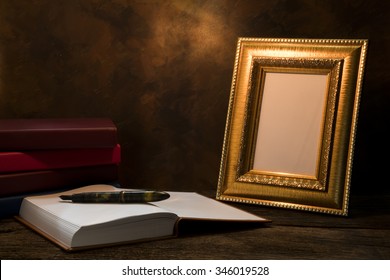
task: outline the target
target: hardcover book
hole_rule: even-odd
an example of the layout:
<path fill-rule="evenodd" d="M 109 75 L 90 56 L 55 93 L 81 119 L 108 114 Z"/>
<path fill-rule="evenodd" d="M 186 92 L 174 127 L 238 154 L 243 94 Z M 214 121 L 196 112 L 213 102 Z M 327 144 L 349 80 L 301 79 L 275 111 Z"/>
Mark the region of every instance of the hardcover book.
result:
<path fill-rule="evenodd" d="M 57 119 L 4 119 L 0 120 L 0 150 L 5 151 L 35 150 L 42 149 L 56 149 L 79 148 L 90 148 L 113 147 L 117 144 L 117 129 L 113 122 L 109 119 L 103 118 L 61 118 Z"/>
<path fill-rule="evenodd" d="M 101 184 L 97 185 L 91 185 L 60 193 L 38 196 L 24 197 L 19 214 L 16 218 L 65 250 L 78 250 L 110 245 L 173 237 L 177 236 L 178 223 L 182 220 L 229 221 L 263 224 L 270 221 L 226 204 L 193 192 L 169 192 L 170 198 L 161 201 L 146 203 L 77 203 L 60 200 L 60 195 L 69 195 L 84 192 L 103 192 L 125 190 L 109 185 Z"/>
<path fill-rule="evenodd" d="M 0 174 L 0 197 L 12 196 L 22 194 L 34 192 L 47 191 L 76 185 L 78 186 L 90 184 L 113 182 L 118 180 L 118 171 L 119 167 L 115 164 L 109 165 L 102 165 L 71 168 L 65 168 L 53 170 L 48 170 L 34 171 L 15 173 Z"/>
<path fill-rule="evenodd" d="M 2 197 L 0 197 L 0 219 L 12 217 L 19 214 L 20 207 L 22 202 L 25 197 L 35 195 L 40 195 L 69 190 L 69 186 L 68 188 L 60 188 L 42 192 L 33 192 L 22 194 L 10 196 Z M 75 185 L 73 188 L 77 187 Z"/>
<path fill-rule="evenodd" d="M 114 148 L 95 148 L 73 149 L 43 150 L 21 151 L 0 152 L 0 173 L 6 173 L 26 171 L 43 170 L 88 166 L 114 164 L 119 164 L 121 159 L 121 149 L 118 143 Z"/>

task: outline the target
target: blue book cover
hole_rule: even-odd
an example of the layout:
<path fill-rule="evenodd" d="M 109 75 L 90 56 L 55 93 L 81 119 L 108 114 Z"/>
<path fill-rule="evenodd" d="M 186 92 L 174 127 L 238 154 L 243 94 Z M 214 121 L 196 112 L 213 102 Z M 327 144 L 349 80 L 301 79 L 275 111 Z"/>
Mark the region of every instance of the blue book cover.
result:
<path fill-rule="evenodd" d="M 35 195 L 47 194 L 55 192 L 64 191 L 64 189 L 58 189 L 60 190 L 55 190 L 44 192 L 40 192 L 26 193 L 24 194 L 5 197 L 0 197 L 0 219 L 7 218 L 17 215 L 18 215 L 21 204 L 24 197 Z"/>
<path fill-rule="evenodd" d="M 60 192 L 77 187 L 81 187 L 79 186 L 74 186 L 74 185 L 70 187 L 65 189 L 64 188 L 60 188 L 60 189 L 43 192 L 34 192 L 11 196 L 5 197 L 0 197 L 0 219 L 8 218 L 19 214 L 20 207 L 22 202 L 23 198 L 28 196 L 37 195 L 49 194 L 51 193 Z M 112 183 L 113 186 L 118 187 L 119 187 L 119 183 Z"/>

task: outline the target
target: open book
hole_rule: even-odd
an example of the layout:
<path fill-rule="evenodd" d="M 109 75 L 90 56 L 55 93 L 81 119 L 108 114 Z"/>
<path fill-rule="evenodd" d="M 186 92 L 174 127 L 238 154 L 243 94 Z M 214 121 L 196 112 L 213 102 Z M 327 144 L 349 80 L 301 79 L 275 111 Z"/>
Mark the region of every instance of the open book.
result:
<path fill-rule="evenodd" d="M 74 203 L 61 200 L 58 195 L 66 195 L 84 192 L 100 192 L 122 190 L 109 185 L 91 185 L 84 187 L 55 194 L 32 196 L 24 198 L 17 219 L 66 250 L 86 249 L 93 247 L 169 237 L 177 236 L 177 224 L 182 219 L 190 219 L 224 221 L 235 221 L 265 223 L 270 221 L 265 219 L 199 194 L 190 192 L 167 192 L 171 195 L 168 199 L 156 202 L 144 203 L 115 204 L 111 203 Z"/>

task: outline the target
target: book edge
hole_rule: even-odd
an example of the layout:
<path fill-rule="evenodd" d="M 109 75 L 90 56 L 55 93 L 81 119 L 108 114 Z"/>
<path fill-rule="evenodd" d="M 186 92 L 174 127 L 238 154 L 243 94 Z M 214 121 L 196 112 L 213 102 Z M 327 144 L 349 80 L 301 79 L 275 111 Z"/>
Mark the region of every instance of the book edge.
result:
<path fill-rule="evenodd" d="M 156 237 L 125 241 L 109 243 L 99 244 L 94 245 L 82 246 L 72 247 L 67 245 L 55 238 L 45 232 L 18 215 L 13 217 L 27 227 L 31 229 L 49 241 L 56 245 L 60 248 L 68 252 L 71 252 L 87 250 L 99 248 L 111 247 L 116 246 L 128 244 L 132 244 L 152 241 L 157 240 L 161 240 L 173 238 L 177 237 L 175 230 L 176 225 L 178 221 L 176 221 L 173 231 L 173 234 Z"/>
<path fill-rule="evenodd" d="M 55 238 L 43 231 L 31 223 L 26 220 L 22 217 L 18 215 L 17 215 L 13 217 L 27 227 L 31 229 L 45 238 L 58 246 L 63 249 L 67 251 L 71 251 L 72 249 L 73 248 L 67 245 Z"/>

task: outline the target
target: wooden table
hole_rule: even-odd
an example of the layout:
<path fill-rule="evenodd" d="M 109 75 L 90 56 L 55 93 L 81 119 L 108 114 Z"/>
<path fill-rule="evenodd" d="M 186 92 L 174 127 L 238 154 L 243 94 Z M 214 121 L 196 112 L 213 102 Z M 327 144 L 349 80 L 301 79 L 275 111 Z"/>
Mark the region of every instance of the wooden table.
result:
<path fill-rule="evenodd" d="M 280 260 L 301 259 L 325 259 L 336 260 L 349 259 L 356 260 L 360 259 L 371 260 L 390 259 L 390 195 L 352 195 L 350 202 L 350 213 L 348 217 L 336 216 L 253 205 L 232 204 L 240 208 L 274 221 L 266 226 L 242 226 L 235 224 L 193 223 L 182 224 L 180 236 L 176 238 L 117 246 L 69 253 L 64 251 L 12 218 L 0 220 L 0 256 L 1 260 L 12 259 L 140 259 L 146 260 L 181 259 L 185 260 L 198 259 L 276 259 Z M 213 193 L 203 193 L 202 194 L 212 197 Z"/>

